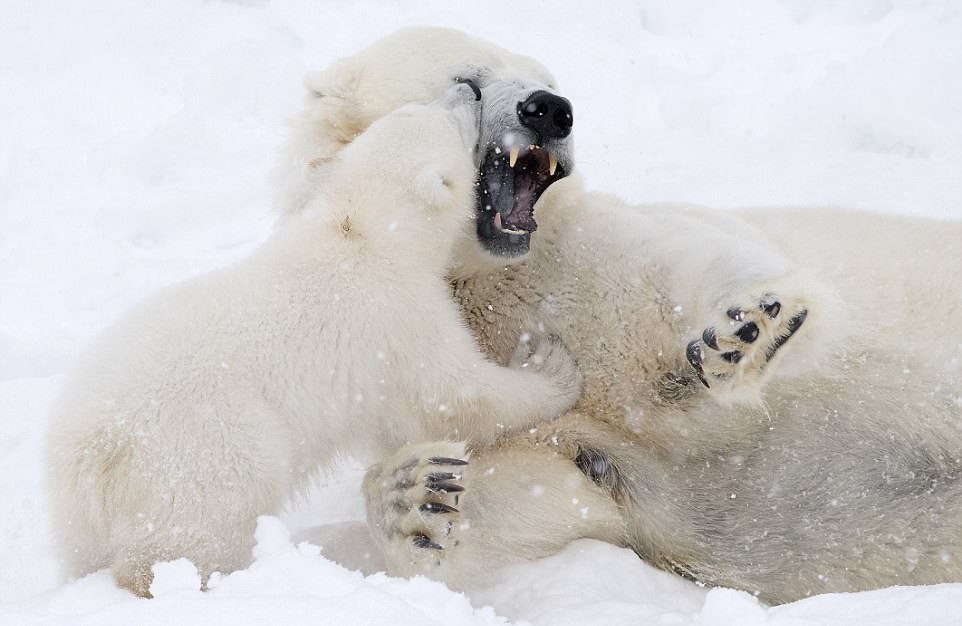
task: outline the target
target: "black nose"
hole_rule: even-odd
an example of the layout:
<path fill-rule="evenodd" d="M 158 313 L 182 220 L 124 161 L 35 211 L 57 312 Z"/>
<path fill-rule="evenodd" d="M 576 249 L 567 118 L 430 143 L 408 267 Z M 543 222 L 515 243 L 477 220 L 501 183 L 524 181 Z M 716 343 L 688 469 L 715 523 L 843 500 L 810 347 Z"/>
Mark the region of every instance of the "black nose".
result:
<path fill-rule="evenodd" d="M 546 91 L 541 90 L 533 93 L 523 102 L 518 103 L 517 111 L 520 122 L 538 134 L 541 139 L 566 137 L 570 132 L 573 122 L 572 108 L 570 102 L 564 98 Z"/>

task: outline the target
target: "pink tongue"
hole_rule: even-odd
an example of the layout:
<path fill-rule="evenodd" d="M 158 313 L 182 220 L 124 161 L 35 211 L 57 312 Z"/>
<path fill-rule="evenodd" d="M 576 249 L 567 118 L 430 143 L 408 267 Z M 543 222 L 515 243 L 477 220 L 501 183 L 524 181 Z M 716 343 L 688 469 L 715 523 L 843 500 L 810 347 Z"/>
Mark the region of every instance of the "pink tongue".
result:
<path fill-rule="evenodd" d="M 505 218 L 506 225 L 509 229 L 532 231 L 537 227 L 533 218 L 532 209 L 537 192 L 535 180 L 528 176 L 520 175 L 515 178 L 515 184 L 512 210 Z"/>
<path fill-rule="evenodd" d="M 508 228 L 532 231 L 537 227 L 530 207 L 532 203 L 530 199 L 525 198 L 520 202 L 516 202 L 515 208 L 506 220 Z M 526 208 L 518 208 L 518 205 L 520 205 Z"/>

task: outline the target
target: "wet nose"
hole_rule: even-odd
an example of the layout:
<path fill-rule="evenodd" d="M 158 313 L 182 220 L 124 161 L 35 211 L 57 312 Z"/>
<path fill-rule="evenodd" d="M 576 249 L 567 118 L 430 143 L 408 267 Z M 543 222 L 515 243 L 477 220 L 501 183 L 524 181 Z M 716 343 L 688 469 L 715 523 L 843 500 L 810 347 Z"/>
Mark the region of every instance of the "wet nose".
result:
<path fill-rule="evenodd" d="M 541 90 L 532 93 L 526 100 L 518 104 L 517 111 L 520 122 L 525 126 L 537 133 L 541 139 L 566 137 L 570 132 L 573 122 L 572 108 L 570 102 L 564 98 L 546 91 Z"/>

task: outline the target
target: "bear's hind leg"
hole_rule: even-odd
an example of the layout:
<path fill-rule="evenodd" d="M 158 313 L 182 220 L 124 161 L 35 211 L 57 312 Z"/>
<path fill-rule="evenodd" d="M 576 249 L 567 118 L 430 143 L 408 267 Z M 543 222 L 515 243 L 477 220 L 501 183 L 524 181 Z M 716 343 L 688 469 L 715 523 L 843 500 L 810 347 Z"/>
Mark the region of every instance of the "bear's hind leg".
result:
<path fill-rule="evenodd" d="M 291 490 L 291 454 L 285 431 L 279 426 L 278 417 L 269 411 L 245 412 L 246 406 L 209 405 L 197 409 L 196 415 L 210 418 L 185 420 L 187 427 L 173 439 L 169 427 L 129 446 L 122 462 L 114 464 L 106 481 L 104 506 L 110 513 L 105 550 L 117 582 L 144 597 L 149 596 L 153 564 L 187 557 L 196 567 L 204 583 L 213 571 L 226 573 L 246 566 L 250 562 L 257 516 L 276 514 Z"/>
<path fill-rule="evenodd" d="M 525 437 L 514 437 L 499 444 L 478 449 L 465 459 L 463 443 L 431 442 L 408 445 L 369 472 L 363 483 L 371 532 L 385 552 L 389 573 L 402 576 L 424 575 L 443 582 L 458 590 L 487 584 L 505 566 L 554 554 L 576 538 L 593 538 L 621 545 L 627 542 L 621 509 L 609 492 L 584 474 L 560 446 L 538 444 Z"/>
<path fill-rule="evenodd" d="M 253 536 L 257 517 L 247 515 L 243 517 L 227 514 L 218 526 L 218 532 L 203 536 L 189 537 L 190 531 L 176 527 L 164 530 L 140 542 L 131 542 L 117 549 L 110 568 L 119 586 L 130 590 L 140 597 L 152 598 L 150 590 L 154 578 L 153 565 L 166 561 L 185 558 L 195 565 L 201 578 L 201 588 L 205 590 L 210 575 L 216 571 L 227 573 L 243 568 L 250 562 L 254 543 Z"/>

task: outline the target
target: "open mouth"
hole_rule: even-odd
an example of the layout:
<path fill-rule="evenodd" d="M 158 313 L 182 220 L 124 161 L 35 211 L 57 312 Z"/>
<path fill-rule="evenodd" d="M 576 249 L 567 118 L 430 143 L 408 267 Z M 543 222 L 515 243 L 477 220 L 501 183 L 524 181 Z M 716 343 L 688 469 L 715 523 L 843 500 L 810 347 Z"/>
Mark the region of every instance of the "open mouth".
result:
<path fill-rule="evenodd" d="M 567 175 L 554 153 L 540 146 L 531 144 L 524 146 L 515 146 L 505 150 L 499 147 L 490 149 L 482 160 L 478 186 L 477 223 L 477 238 L 487 250 L 495 255 L 512 258 L 527 254 L 530 244 L 530 234 L 538 228 L 534 216 L 534 205 L 543 193 L 551 184 Z"/>

